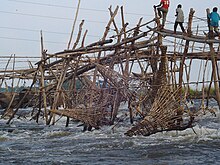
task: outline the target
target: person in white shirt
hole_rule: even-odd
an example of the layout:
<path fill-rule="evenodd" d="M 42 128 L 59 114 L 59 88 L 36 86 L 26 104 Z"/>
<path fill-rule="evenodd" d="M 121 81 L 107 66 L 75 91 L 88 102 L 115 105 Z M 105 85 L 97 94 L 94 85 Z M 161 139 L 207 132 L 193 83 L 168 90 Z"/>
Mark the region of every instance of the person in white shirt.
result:
<path fill-rule="evenodd" d="M 185 30 L 183 26 L 184 20 L 184 14 L 182 9 L 182 5 L 180 3 L 177 7 L 176 12 L 176 16 L 175 14 L 176 18 L 174 26 L 174 33 L 176 33 L 176 31 L 178 24 L 179 24 L 183 33 L 185 33 Z"/>

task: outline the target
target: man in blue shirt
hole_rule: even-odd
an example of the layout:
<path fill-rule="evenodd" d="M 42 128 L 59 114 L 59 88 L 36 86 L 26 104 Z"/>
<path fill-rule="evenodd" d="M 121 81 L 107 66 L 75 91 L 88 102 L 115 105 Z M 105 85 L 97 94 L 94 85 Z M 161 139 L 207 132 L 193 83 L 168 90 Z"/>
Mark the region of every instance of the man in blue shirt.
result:
<path fill-rule="evenodd" d="M 219 36 L 219 34 L 218 30 L 220 17 L 218 13 L 217 12 L 218 8 L 216 7 L 214 7 L 213 9 L 213 13 L 212 11 L 208 16 L 210 20 L 210 31 L 212 35 L 213 33 L 213 29 Z"/>

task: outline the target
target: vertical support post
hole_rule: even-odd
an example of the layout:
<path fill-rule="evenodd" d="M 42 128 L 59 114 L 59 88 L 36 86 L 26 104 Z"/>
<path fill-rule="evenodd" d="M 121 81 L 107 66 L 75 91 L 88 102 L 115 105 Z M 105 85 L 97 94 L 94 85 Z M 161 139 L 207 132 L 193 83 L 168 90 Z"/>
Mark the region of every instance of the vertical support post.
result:
<path fill-rule="evenodd" d="M 181 104 L 184 98 L 183 99 L 182 91 L 183 75 L 184 68 L 185 58 L 188 52 L 189 48 L 189 42 L 190 44 L 189 40 L 186 40 L 185 46 L 182 59 L 183 60 L 180 60 L 179 78 L 179 93 L 180 101 L 179 103 Z M 192 30 L 192 24 L 193 16 L 195 12 L 191 7 L 188 20 L 188 24 L 187 35 L 190 36 L 191 36 Z M 182 116 L 183 114 L 182 110 L 178 110 L 177 113 L 177 114 L 179 117 L 179 119 L 177 120 L 177 124 L 180 125 L 182 124 L 182 117 L 179 116 Z"/>
<path fill-rule="evenodd" d="M 216 97 L 219 107 L 220 107 L 220 97 L 219 88 L 217 74 L 217 69 L 216 65 L 215 52 L 213 45 L 213 43 L 210 43 L 209 45 L 210 49 L 210 53 L 211 57 L 212 65 L 213 74 L 214 84 L 215 89 Z"/>
<path fill-rule="evenodd" d="M 40 65 L 39 69 L 41 74 L 40 84 L 40 88 L 39 103 L 39 107 L 41 110 L 41 100 L 43 95 L 44 114 L 44 116 L 47 124 L 48 120 L 47 107 L 46 97 L 45 88 L 45 81 L 44 74 L 45 70 L 44 68 L 46 57 L 46 51 L 44 51 L 43 40 L 43 35 L 41 30 L 41 53 L 42 57 L 41 58 L 42 62 L 38 65 Z"/>
<path fill-rule="evenodd" d="M 210 26 L 210 20 L 208 16 L 210 13 L 210 9 L 208 8 L 206 9 L 207 15 L 207 23 L 209 31 L 209 35 L 211 31 Z"/>
<path fill-rule="evenodd" d="M 160 47 L 161 51 L 161 63 L 159 69 L 160 74 L 161 72 L 161 83 L 160 81 L 161 85 L 163 85 L 167 83 L 166 70 L 166 63 L 167 59 L 166 61 L 167 57 L 166 59 L 167 55 L 166 57 L 167 50 L 167 46 L 162 46 Z"/>
<path fill-rule="evenodd" d="M 210 52 L 212 64 L 212 69 L 213 73 L 212 74 L 214 81 L 214 85 L 215 89 L 216 97 L 218 104 L 219 108 L 220 106 L 220 98 L 219 87 L 218 83 L 217 70 L 218 69 L 216 65 L 216 57 L 214 48 L 213 43 L 209 43 Z M 207 18 L 208 16 L 210 11 L 208 9 L 206 10 L 207 12 Z M 209 24 L 208 25 L 209 27 Z"/>
<path fill-rule="evenodd" d="M 14 89 L 14 81 L 15 77 L 14 79 L 15 71 L 14 73 L 15 69 L 15 55 L 14 53 L 13 62 L 13 71 L 12 82 L 11 89 L 11 93 L 16 92 Z"/>
<path fill-rule="evenodd" d="M 130 56 L 128 52 L 127 54 L 127 50 L 125 53 L 126 57 L 125 67 L 124 71 L 125 75 L 124 73 L 125 77 L 128 77 L 129 71 L 129 58 Z M 126 32 L 126 28 L 124 18 L 123 6 L 121 6 L 121 13 L 122 23 L 122 27 L 124 31 L 123 35 L 124 33 L 124 39 L 128 38 L 127 37 Z M 125 47 L 127 45 L 125 42 Z"/>
<path fill-rule="evenodd" d="M 189 40 L 186 40 L 185 46 L 182 59 L 180 62 L 180 68 L 179 75 L 179 79 L 180 95 L 181 97 L 180 102 L 182 102 L 182 88 L 183 78 L 183 74 L 185 59 L 187 52 L 188 54 L 189 44 Z M 190 36 L 192 32 L 191 29 L 192 31 L 192 24 L 193 16 L 195 12 L 191 7 L 188 20 L 188 24 L 187 35 Z"/>
<path fill-rule="evenodd" d="M 5 67 L 3 77 L 5 77 L 6 73 L 7 68 L 8 70 L 8 65 L 9 65 L 12 58 L 12 53 L 8 61 L 7 62 L 6 66 Z M 4 81 L 4 78 L 1 79 L 0 88 L 1 88 Z"/>

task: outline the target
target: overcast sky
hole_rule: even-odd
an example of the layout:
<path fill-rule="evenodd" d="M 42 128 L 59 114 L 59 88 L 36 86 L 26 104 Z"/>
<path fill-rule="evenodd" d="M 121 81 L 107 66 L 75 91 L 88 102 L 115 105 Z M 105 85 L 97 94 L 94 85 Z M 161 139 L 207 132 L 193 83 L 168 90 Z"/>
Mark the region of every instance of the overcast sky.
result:
<path fill-rule="evenodd" d="M 54 53 L 66 49 L 70 34 L 78 2 L 78 0 L 0 0 L 0 18 L 1 22 L 0 27 L 0 56 L 8 56 L 12 54 L 23 56 L 40 56 L 40 30 L 43 31 L 45 46 L 49 53 Z M 139 18 L 143 17 L 143 22 L 147 22 L 153 18 L 153 4 L 159 4 L 159 0 L 81 0 L 80 9 L 77 24 L 75 30 L 75 38 L 78 31 L 78 26 L 81 20 L 86 20 L 82 31 L 88 30 L 88 35 L 86 39 L 86 43 L 91 43 L 99 40 L 103 34 L 109 18 L 108 8 L 112 5 L 113 10 L 117 5 L 124 6 L 125 17 L 125 21 L 129 23 L 129 28 L 133 27 L 138 23 Z M 219 7 L 219 0 L 171 0 L 171 4 L 168 16 L 168 21 L 174 22 L 174 18 L 176 6 L 180 3 L 183 5 L 183 10 L 187 18 L 190 8 L 194 8 L 196 11 L 195 16 L 202 18 L 206 18 L 206 8 L 212 8 L 215 6 Z M 117 20 L 120 29 L 120 13 Z M 172 28 L 172 24 L 165 26 Z"/>

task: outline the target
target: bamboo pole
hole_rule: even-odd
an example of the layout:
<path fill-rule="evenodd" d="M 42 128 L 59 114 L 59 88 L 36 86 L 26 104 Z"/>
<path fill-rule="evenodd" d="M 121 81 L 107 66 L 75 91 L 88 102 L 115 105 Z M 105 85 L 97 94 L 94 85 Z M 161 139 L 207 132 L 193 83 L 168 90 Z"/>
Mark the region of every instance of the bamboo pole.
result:
<path fill-rule="evenodd" d="M 75 42 L 72 49 L 75 49 L 79 42 L 81 35 L 82 31 L 82 27 L 84 23 L 84 20 L 82 20 L 79 26 L 79 30 L 76 41 Z"/>
<path fill-rule="evenodd" d="M 41 96 L 43 96 L 43 100 L 44 112 L 45 121 L 47 124 L 48 120 L 47 104 L 47 102 L 45 90 L 45 77 L 44 79 L 45 70 L 44 68 L 46 56 L 46 51 L 44 50 L 43 41 L 43 35 L 41 30 L 41 48 L 42 60 L 45 61 L 41 63 L 39 69 L 41 75 L 40 84 L 40 93 L 39 102 L 40 100 L 39 108 L 41 108 L 41 103 L 40 103 L 42 99 Z"/>
<path fill-rule="evenodd" d="M 57 104 L 60 97 L 61 91 L 62 86 L 65 79 L 67 70 L 69 65 L 70 60 L 68 59 L 66 59 L 63 63 L 63 70 L 62 74 L 61 74 L 58 82 L 56 88 L 56 92 L 54 96 L 54 99 L 53 104 L 51 109 L 54 110 L 58 109 L 57 108 Z M 53 118 L 53 122 L 52 124 L 56 123 L 55 122 L 55 114 L 51 114 L 49 119 L 48 120 L 47 125 L 49 125 L 51 121 L 52 117 Z"/>
<path fill-rule="evenodd" d="M 113 22 L 115 17 L 117 14 L 119 7 L 118 5 L 112 14 L 110 12 L 111 17 L 105 29 L 103 36 L 101 40 L 102 41 L 106 40 L 107 35 L 109 31 L 110 27 Z M 93 79 L 93 88 L 95 88 L 96 83 L 97 69 L 95 68 Z M 98 54 L 97 58 L 99 62 L 101 55 L 102 51 L 99 51 Z"/>
<path fill-rule="evenodd" d="M 220 40 L 216 39 L 207 39 L 207 37 L 203 36 L 198 36 L 192 35 L 190 36 L 178 34 L 178 31 L 175 35 L 172 30 L 164 29 L 160 30 L 156 29 L 154 31 L 159 34 L 160 34 L 164 37 L 173 37 L 186 40 L 189 41 L 193 41 L 199 43 L 205 43 L 209 44 L 210 43 L 218 43 L 219 45 L 220 41 Z M 152 30 L 152 28 L 148 26 L 147 27 Z M 179 33 L 181 33 L 180 31 Z"/>
<path fill-rule="evenodd" d="M 11 55 L 8 61 L 7 62 L 6 66 L 5 66 L 3 78 L 2 77 L 0 86 L 1 88 L 4 81 L 5 73 L 7 70 L 9 64 L 11 60 L 13 55 L 11 53 Z"/>
<path fill-rule="evenodd" d="M 13 69 L 12 80 L 11 91 L 12 93 L 15 92 L 14 87 L 14 76 L 15 72 L 14 74 L 15 66 L 15 55 L 14 53 L 13 60 L 13 64 L 12 71 Z"/>
<path fill-rule="evenodd" d="M 182 88 L 181 85 L 182 87 L 183 77 L 183 69 L 185 61 L 186 55 L 188 53 L 189 45 L 189 40 L 186 40 L 185 46 L 182 59 L 180 62 L 180 66 L 179 79 L 179 84 L 180 88 Z M 190 36 L 192 32 L 191 27 L 192 29 L 192 22 L 193 16 L 195 11 L 191 8 L 190 10 L 188 22 L 188 27 L 187 32 L 188 36 Z M 182 95 L 180 92 L 180 97 Z M 180 90 L 181 93 L 182 91 Z"/>
<path fill-rule="evenodd" d="M 213 45 L 213 43 L 209 43 L 210 52 L 212 65 L 213 74 L 214 84 L 216 95 L 217 100 L 219 108 L 220 106 L 220 99 L 219 86 L 217 80 L 218 80 L 217 75 L 217 69 L 216 65 L 215 52 Z M 207 10 L 207 17 L 209 13 L 208 14 L 209 10 Z"/>
<path fill-rule="evenodd" d="M 204 84 L 205 80 L 205 74 L 208 62 L 208 60 L 207 60 L 204 67 L 203 76 L 202 90 L 202 101 L 201 106 L 204 113 L 205 115 L 205 102 L 204 104 L 205 96 L 205 82 Z"/>
<path fill-rule="evenodd" d="M 85 39 L 88 32 L 88 30 L 86 30 L 83 36 L 83 38 L 81 44 L 81 48 L 84 47 Z"/>
<path fill-rule="evenodd" d="M 128 38 L 127 37 L 126 32 L 126 26 L 125 22 L 124 13 L 123 6 L 121 6 L 121 17 L 122 27 L 124 39 Z M 125 68 L 124 72 L 125 76 L 128 76 L 129 72 L 129 55 L 126 50 L 125 55 L 126 57 Z M 127 46 L 127 43 L 125 43 L 125 46 Z"/>
<path fill-rule="evenodd" d="M 188 68 L 189 68 L 188 73 L 187 75 L 187 69 L 186 67 L 186 72 L 187 84 L 188 82 L 189 84 L 190 79 L 191 69 L 192 62 L 192 58 L 191 57 L 190 62 Z M 186 90 L 185 93 L 187 96 L 189 93 L 190 89 L 190 85 L 188 84 Z M 192 45 L 191 53 L 192 52 L 194 51 L 195 42 L 193 42 Z M 197 36 L 199 31 L 199 26 L 197 26 L 196 33 Z"/>
<path fill-rule="evenodd" d="M 179 95 L 181 99 L 180 100 L 180 105 L 182 101 L 183 102 L 184 99 L 182 93 L 183 73 L 184 66 L 186 55 L 188 51 L 189 47 L 189 40 L 186 40 L 185 46 L 182 59 L 180 62 L 180 66 L 179 70 L 180 68 L 179 75 L 179 89 L 180 87 L 179 93 L 180 91 Z M 187 32 L 188 36 L 190 36 L 192 32 L 192 24 L 193 16 L 195 11 L 191 8 L 190 10 L 188 22 L 188 27 Z M 182 119 L 178 119 L 177 121 L 179 126 L 180 125 L 181 125 L 183 120 Z M 177 115 L 180 116 L 184 115 L 183 114 L 183 112 L 182 111 L 178 111 Z"/>
<path fill-rule="evenodd" d="M 77 21 L 79 9 L 81 0 L 78 0 L 78 3 L 76 12 L 73 25 L 72 28 L 71 34 L 70 37 L 67 48 L 69 50 L 71 44 L 74 31 L 76 22 Z"/>
<path fill-rule="evenodd" d="M 208 89 L 207 94 L 207 98 L 206 107 L 207 109 L 209 105 L 210 91 L 212 86 L 213 80 L 213 69 L 212 71 L 211 78 Z"/>
<path fill-rule="evenodd" d="M 12 105 L 14 101 L 15 97 L 17 94 L 17 92 L 13 92 L 13 94 L 11 91 L 12 97 L 7 108 L 5 109 L 3 114 L 1 118 L 3 118 L 7 115 L 8 115 L 10 109 L 13 109 L 15 107 L 12 107 Z M 20 80 L 19 78 L 16 88 L 18 88 L 20 81 Z"/>
<path fill-rule="evenodd" d="M 36 82 L 37 78 L 36 80 L 37 73 L 38 72 L 36 72 L 32 83 L 29 89 L 21 99 L 20 101 L 19 99 L 19 103 L 16 105 L 16 109 L 15 110 L 9 119 L 6 124 L 9 124 L 14 117 L 17 112 L 19 109 L 24 100 L 30 92 L 32 88 Z M 39 69 L 38 67 L 37 69 Z"/>

